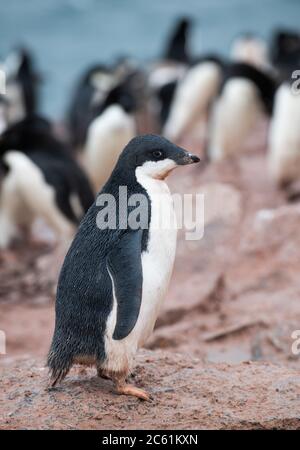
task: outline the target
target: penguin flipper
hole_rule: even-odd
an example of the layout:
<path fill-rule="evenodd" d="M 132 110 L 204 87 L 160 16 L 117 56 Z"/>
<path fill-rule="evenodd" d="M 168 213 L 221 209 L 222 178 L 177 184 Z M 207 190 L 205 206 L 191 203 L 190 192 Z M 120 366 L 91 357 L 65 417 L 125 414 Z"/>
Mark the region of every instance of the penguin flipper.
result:
<path fill-rule="evenodd" d="M 114 293 L 117 303 L 117 318 L 115 328 L 113 335 L 113 339 L 120 340 L 126 337 L 131 332 L 135 325 L 139 315 L 142 297 L 142 286 L 143 280 L 141 256 L 142 248 L 142 230 L 130 230 L 124 234 L 116 246 L 112 249 L 107 258 L 107 265 L 108 271 L 112 280 Z"/>

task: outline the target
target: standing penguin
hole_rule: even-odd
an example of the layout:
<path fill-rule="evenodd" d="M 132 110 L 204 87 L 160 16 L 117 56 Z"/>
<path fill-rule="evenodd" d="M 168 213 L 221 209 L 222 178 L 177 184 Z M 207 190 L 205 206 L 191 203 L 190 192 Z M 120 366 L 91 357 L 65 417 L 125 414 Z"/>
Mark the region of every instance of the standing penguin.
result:
<path fill-rule="evenodd" d="M 56 321 L 53 339 L 48 358 L 52 387 L 64 378 L 74 363 L 96 365 L 99 375 L 111 378 L 115 384 L 117 392 L 121 394 L 132 395 L 144 400 L 149 400 L 149 394 L 134 386 L 127 384 L 126 379 L 132 370 L 135 353 L 146 341 L 152 332 L 162 301 L 165 296 L 172 270 L 175 255 L 177 230 L 175 225 L 172 198 L 164 178 L 177 166 L 199 162 L 199 157 L 190 154 L 163 138 L 153 135 L 146 135 L 133 138 L 124 149 L 109 179 L 100 193 L 106 198 L 112 198 L 116 206 L 116 217 L 128 226 L 102 227 L 96 225 L 99 208 L 96 201 L 91 207 L 82 222 L 66 257 L 61 272 L 58 285 L 56 305 Z M 142 209 L 143 225 L 133 226 L 129 216 L 137 198 L 146 207 Z M 123 202 L 119 196 L 119 188 L 127 187 L 128 203 Z M 174 224 L 163 227 L 158 224 Z"/>

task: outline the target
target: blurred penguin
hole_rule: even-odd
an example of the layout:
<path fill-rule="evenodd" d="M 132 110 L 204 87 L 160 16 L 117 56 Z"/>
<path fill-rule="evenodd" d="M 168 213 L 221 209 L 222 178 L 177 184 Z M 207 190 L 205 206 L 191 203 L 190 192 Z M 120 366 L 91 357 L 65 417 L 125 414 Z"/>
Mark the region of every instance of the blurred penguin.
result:
<path fill-rule="evenodd" d="M 191 28 L 191 19 L 183 17 L 176 21 L 173 29 L 167 40 L 164 51 L 160 59 L 153 64 L 150 69 L 148 82 L 151 89 L 156 100 L 156 106 L 154 108 L 159 119 L 159 126 L 163 127 L 167 119 L 177 84 L 184 76 L 191 60 L 189 45 L 189 41 Z"/>
<path fill-rule="evenodd" d="M 35 68 L 33 57 L 29 50 L 22 48 L 18 48 L 9 54 L 3 63 L 2 68 L 5 72 L 6 76 L 5 111 L 6 120 L 8 125 L 23 119 L 28 116 L 36 113 L 38 108 L 38 93 L 40 81 L 41 78 Z"/>
<path fill-rule="evenodd" d="M 257 68 L 263 70 L 270 70 L 270 63 L 268 53 L 268 47 L 266 41 L 258 36 L 252 33 L 243 33 L 235 38 L 232 43 L 230 51 L 231 59 L 236 62 L 240 62 L 255 66 Z"/>
<path fill-rule="evenodd" d="M 117 83 L 117 77 L 112 68 L 99 64 L 91 67 L 86 70 L 80 79 L 75 89 L 67 115 L 67 121 L 69 129 L 70 139 L 72 147 L 79 151 L 83 148 L 86 139 L 88 127 L 95 116 L 92 106 L 95 101 L 99 103 L 104 100 L 107 94 Z"/>
<path fill-rule="evenodd" d="M 249 64 L 243 63 L 234 63 L 227 66 L 224 72 L 224 75 L 219 94 L 213 107 L 210 127 L 208 152 L 210 160 L 221 160 L 240 152 L 244 141 L 249 137 L 258 120 L 263 115 L 270 116 L 272 113 L 274 98 L 277 85 L 275 81 L 271 76 Z"/>
<path fill-rule="evenodd" d="M 176 87 L 170 109 L 169 115 L 164 127 L 163 134 L 169 139 L 173 141 L 178 141 L 193 128 L 194 128 L 200 119 L 203 118 L 208 111 L 211 103 L 218 92 L 222 77 L 223 64 L 221 60 L 214 56 L 206 56 L 198 59 L 189 69 L 181 81 L 179 81 Z"/>
<path fill-rule="evenodd" d="M 268 165 L 270 174 L 275 183 L 280 187 L 286 188 L 288 197 L 292 191 L 289 192 L 291 184 L 295 181 L 300 180 L 300 91 L 300 78 L 293 86 L 288 82 L 282 83 L 276 93 L 274 110 L 269 135 L 269 144 Z M 298 187 L 297 198 L 300 195 L 299 186 Z"/>
<path fill-rule="evenodd" d="M 46 120 L 37 116 L 30 116 L 6 129 L 0 137 L 0 168 L 1 174 L 0 197 L 0 247 L 4 248 L 10 245 L 11 241 L 18 235 L 22 226 L 28 229 L 36 217 L 42 217 L 56 232 L 59 238 L 71 238 L 77 225 L 93 201 L 94 196 L 86 176 L 70 155 L 68 150 L 53 134 L 50 123 Z"/>
<path fill-rule="evenodd" d="M 86 142 L 82 154 L 81 160 L 89 176 L 96 193 L 101 188 L 109 176 L 123 148 L 136 134 L 136 125 L 134 115 L 137 106 L 135 98 L 130 89 L 130 78 L 125 80 L 112 89 L 107 95 L 104 101 L 101 101 L 99 105 L 94 105 L 94 109 L 93 113 L 94 117 L 89 126 L 87 132 Z"/>

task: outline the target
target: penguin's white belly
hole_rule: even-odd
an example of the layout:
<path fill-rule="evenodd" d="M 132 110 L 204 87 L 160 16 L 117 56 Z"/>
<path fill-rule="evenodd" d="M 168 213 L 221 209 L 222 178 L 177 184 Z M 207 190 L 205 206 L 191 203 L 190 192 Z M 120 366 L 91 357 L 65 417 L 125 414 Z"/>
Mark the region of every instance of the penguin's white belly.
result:
<path fill-rule="evenodd" d="M 163 300 L 167 291 L 173 267 L 176 249 L 177 229 L 173 205 L 173 201 L 168 187 L 164 181 L 141 176 L 137 179 L 145 188 L 151 200 L 151 220 L 149 230 L 148 250 L 142 254 L 143 285 L 141 306 L 138 319 L 131 333 L 125 338 L 121 340 L 114 340 L 112 337 L 115 327 L 116 321 L 117 303 L 114 297 L 114 305 L 107 322 L 107 327 L 105 339 L 105 346 L 107 358 L 103 366 L 104 369 L 112 371 L 127 371 L 131 369 L 133 364 L 133 359 L 137 349 L 144 345 L 152 332 Z M 170 227 L 163 229 L 154 225 L 158 223 L 170 223 Z"/>
<path fill-rule="evenodd" d="M 299 179 L 300 167 L 300 132 L 299 127 L 300 105 L 300 98 L 292 93 L 289 84 L 283 84 L 276 93 L 274 111 L 269 134 L 269 153 L 268 158 L 270 175 L 276 183 L 293 181 Z"/>

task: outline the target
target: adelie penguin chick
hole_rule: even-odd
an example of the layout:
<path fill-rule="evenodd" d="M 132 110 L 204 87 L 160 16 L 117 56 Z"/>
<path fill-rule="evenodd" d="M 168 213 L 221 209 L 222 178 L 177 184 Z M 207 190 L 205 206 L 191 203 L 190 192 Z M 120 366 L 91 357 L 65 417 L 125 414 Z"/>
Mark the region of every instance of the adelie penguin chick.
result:
<path fill-rule="evenodd" d="M 94 196 L 86 176 L 63 144 L 53 135 L 50 122 L 38 116 L 31 116 L 7 128 L 0 137 L 0 170 L 2 174 L 0 188 L 0 247 L 6 248 L 18 234 L 21 226 L 29 227 L 36 217 L 43 217 L 54 230 L 60 238 L 70 238 L 74 235 L 75 227 L 93 202 Z"/>
<path fill-rule="evenodd" d="M 136 352 L 146 342 L 152 331 L 169 283 L 175 255 L 177 230 L 173 222 L 164 222 L 174 218 L 173 204 L 165 178 L 173 169 L 179 166 L 199 162 L 199 157 L 190 154 L 163 138 L 153 135 L 146 135 L 133 138 L 124 149 L 109 179 L 100 193 L 114 198 L 116 203 L 116 216 L 126 220 L 128 227 L 105 228 L 97 227 L 97 216 L 99 209 L 96 201 L 91 207 L 82 222 L 66 257 L 61 272 L 57 290 L 55 331 L 48 357 L 52 387 L 64 378 L 73 364 L 78 363 L 97 366 L 99 376 L 112 378 L 118 393 L 132 395 L 144 400 L 150 399 L 148 393 L 125 382 L 132 369 Z M 143 226 L 130 226 L 129 214 L 132 210 L 131 201 L 126 205 L 118 199 L 120 186 L 126 186 L 128 199 L 133 201 L 133 195 L 142 194 L 147 204 L 147 219 Z M 160 224 L 173 223 L 171 227 L 159 227 Z"/>

